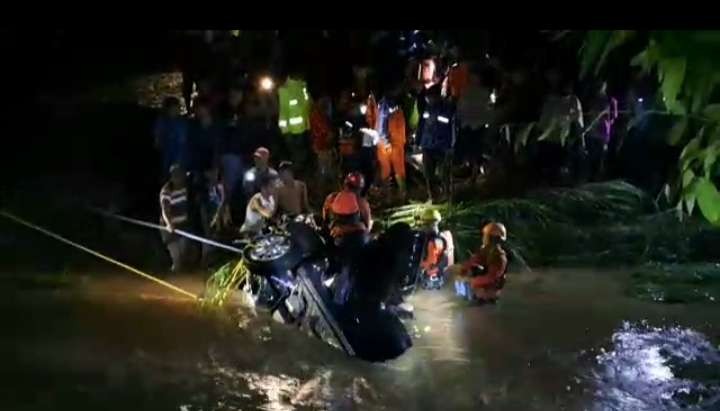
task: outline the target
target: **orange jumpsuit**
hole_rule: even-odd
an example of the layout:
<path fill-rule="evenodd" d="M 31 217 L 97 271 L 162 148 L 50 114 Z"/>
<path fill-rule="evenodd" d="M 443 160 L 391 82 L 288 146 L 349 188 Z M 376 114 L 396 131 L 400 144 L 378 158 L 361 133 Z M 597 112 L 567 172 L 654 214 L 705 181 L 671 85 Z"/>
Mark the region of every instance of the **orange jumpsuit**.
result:
<path fill-rule="evenodd" d="M 312 137 L 312 143 L 314 151 L 318 153 L 332 149 L 331 148 L 331 141 L 332 129 L 329 120 L 318 106 L 314 105 L 311 111 L 310 118 L 310 129 Z"/>
<path fill-rule="evenodd" d="M 404 181 L 406 176 L 405 167 L 405 155 L 406 133 L 405 117 L 402 110 L 398 109 L 389 116 L 388 123 L 388 135 L 389 145 L 384 142 L 379 142 L 377 146 L 377 154 L 382 181 L 386 181 L 390 178 L 391 172 L 394 172 L 396 179 Z"/>
<path fill-rule="evenodd" d="M 317 157 L 319 172 L 321 177 L 328 177 L 331 173 L 333 163 L 332 146 L 333 133 L 330 121 L 316 102 L 312 108 L 309 120 L 310 122 L 310 129 L 312 140 L 313 149 Z"/>
<path fill-rule="evenodd" d="M 469 82 L 469 68 L 467 63 L 462 63 L 450 68 L 448 75 L 448 91 L 450 96 L 457 99 L 461 96 L 467 87 Z"/>
<path fill-rule="evenodd" d="M 505 251 L 499 246 L 484 246 L 476 251 L 468 261 L 463 264 L 461 275 L 468 276 L 473 268 L 479 266 L 485 267 L 486 271 L 485 275 L 478 275 L 471 278 L 470 285 L 473 290 L 477 294 L 482 291 L 495 293 L 503 287 L 507 263 L 507 257 Z"/>
<path fill-rule="evenodd" d="M 427 276 L 432 277 L 437 276 L 440 272 L 440 266 L 443 261 L 443 259 L 446 249 L 444 242 L 441 238 L 433 238 L 428 242 L 425 259 L 421 263 L 420 265 L 423 271 Z"/>
<path fill-rule="evenodd" d="M 365 116 L 367 123 L 370 128 L 375 128 L 376 123 L 378 116 L 378 105 L 373 94 L 370 94 L 367 99 L 366 104 L 366 110 Z"/>

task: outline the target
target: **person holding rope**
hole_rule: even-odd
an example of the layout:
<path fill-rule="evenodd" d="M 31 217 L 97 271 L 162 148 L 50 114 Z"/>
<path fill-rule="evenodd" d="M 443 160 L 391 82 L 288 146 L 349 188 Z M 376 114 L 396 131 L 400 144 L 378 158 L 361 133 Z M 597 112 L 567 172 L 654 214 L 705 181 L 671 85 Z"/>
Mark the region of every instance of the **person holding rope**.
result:
<path fill-rule="evenodd" d="M 167 231 L 161 231 L 162 238 L 170 254 L 172 262 L 171 271 L 177 272 L 185 268 L 188 261 L 188 253 L 190 249 L 188 239 L 175 233 L 176 228 L 185 230 L 189 226 L 188 209 L 188 197 L 185 173 L 179 164 L 175 164 L 170 167 L 170 179 L 162 188 L 160 192 L 160 207 L 161 211 L 160 222 L 165 225 Z"/>
<path fill-rule="evenodd" d="M 246 215 L 245 220 L 240 230 L 243 233 L 260 234 L 267 226 L 268 221 L 272 220 L 275 216 L 277 209 L 276 189 L 277 177 L 269 175 L 263 175 L 259 180 L 260 191 L 251 197 L 246 208 Z"/>

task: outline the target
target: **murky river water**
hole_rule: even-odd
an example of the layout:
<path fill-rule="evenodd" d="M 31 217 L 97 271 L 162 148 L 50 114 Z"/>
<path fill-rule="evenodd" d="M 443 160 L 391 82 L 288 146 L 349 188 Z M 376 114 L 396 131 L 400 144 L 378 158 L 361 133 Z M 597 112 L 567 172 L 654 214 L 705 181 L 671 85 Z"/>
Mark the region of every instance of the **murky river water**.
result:
<path fill-rule="evenodd" d="M 513 275 L 501 302 L 491 307 L 468 307 L 445 292 L 421 292 L 413 297 L 417 318 L 408 325 L 415 335 L 415 346 L 401 358 L 385 364 L 369 364 L 348 357 L 316 340 L 264 318 L 241 312 L 228 319 L 201 312 L 193 305 L 139 279 L 119 275 L 90 278 L 77 285 L 54 288 L 28 288 L 4 282 L 0 311 L 2 316 L 0 410 L 283 410 L 306 409 L 354 410 L 624 410 L 720 409 L 720 310 L 714 304 L 664 305 L 641 302 L 624 296 L 625 274 L 566 270 Z M 198 292 L 203 285 L 200 280 L 181 279 L 177 282 Z"/>

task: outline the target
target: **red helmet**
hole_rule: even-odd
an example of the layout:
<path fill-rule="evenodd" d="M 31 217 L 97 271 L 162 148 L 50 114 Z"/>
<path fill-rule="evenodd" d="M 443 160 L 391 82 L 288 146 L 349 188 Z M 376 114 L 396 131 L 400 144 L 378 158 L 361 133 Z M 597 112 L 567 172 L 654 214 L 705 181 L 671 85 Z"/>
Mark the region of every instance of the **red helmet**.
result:
<path fill-rule="evenodd" d="M 351 172 L 346 176 L 344 180 L 344 184 L 345 188 L 353 190 L 360 190 L 364 187 L 365 181 L 364 183 L 364 178 L 362 174 L 358 172 Z"/>

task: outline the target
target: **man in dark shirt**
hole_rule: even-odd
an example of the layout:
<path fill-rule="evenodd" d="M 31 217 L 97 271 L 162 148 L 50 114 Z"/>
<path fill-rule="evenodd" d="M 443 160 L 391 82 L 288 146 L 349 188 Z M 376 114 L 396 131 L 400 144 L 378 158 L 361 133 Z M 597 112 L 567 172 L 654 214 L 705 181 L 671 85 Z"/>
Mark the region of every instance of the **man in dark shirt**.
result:
<path fill-rule="evenodd" d="M 186 153 L 186 162 L 190 176 L 189 187 L 190 195 L 193 200 L 189 211 L 193 222 L 199 222 L 199 211 L 195 205 L 204 203 L 206 191 L 202 188 L 206 186 L 205 179 L 205 172 L 213 168 L 217 163 L 218 148 L 224 131 L 220 125 L 216 124 L 210 110 L 210 105 L 203 99 L 199 99 L 195 109 L 195 117 L 189 126 Z"/>
<path fill-rule="evenodd" d="M 191 123 L 188 132 L 188 136 L 187 163 L 189 171 L 194 174 L 202 174 L 207 170 L 211 169 L 216 161 L 217 150 L 223 133 L 222 127 L 215 122 L 210 110 L 210 106 L 206 101 L 201 99 L 195 108 L 195 118 Z"/>

